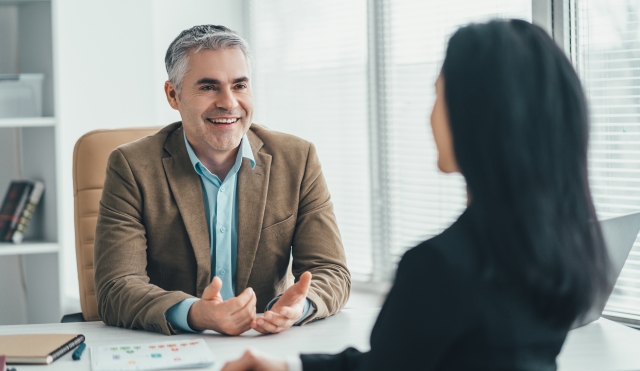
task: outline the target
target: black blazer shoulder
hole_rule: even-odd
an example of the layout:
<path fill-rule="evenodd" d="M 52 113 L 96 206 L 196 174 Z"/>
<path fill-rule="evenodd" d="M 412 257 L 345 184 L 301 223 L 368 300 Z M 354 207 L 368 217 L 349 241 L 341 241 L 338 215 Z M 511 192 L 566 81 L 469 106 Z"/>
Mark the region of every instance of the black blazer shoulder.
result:
<path fill-rule="evenodd" d="M 351 348 L 337 355 L 302 355 L 304 370 L 513 370 L 556 370 L 555 359 L 566 336 L 567 329 L 555 327 L 536 314 L 526 296 L 517 288 L 505 283 L 498 285 L 482 276 L 486 270 L 481 261 L 481 248 L 474 239 L 468 214 L 464 213 L 452 226 L 439 235 L 418 245 L 405 253 L 398 266 L 396 278 L 372 331 L 370 351 L 363 353 Z"/>

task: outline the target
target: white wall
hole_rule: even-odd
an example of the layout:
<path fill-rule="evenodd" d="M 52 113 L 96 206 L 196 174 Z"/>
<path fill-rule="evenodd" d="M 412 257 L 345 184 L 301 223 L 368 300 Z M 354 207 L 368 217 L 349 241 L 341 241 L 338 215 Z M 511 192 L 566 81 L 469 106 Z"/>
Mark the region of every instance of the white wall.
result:
<path fill-rule="evenodd" d="M 59 205 L 62 209 L 61 234 L 60 239 L 64 249 L 63 258 L 64 286 L 62 290 L 68 301 L 66 311 L 79 310 L 77 278 L 75 260 L 75 241 L 73 217 L 72 159 L 74 143 L 84 134 L 96 129 L 166 125 L 179 119 L 179 115 L 168 106 L 162 89 L 167 76 L 164 67 L 164 55 L 169 44 L 182 30 L 198 24 L 222 24 L 245 35 L 243 20 L 244 0 L 127 0 L 92 1 L 82 0 L 57 0 L 53 2 L 56 91 L 56 111 L 59 122 L 58 173 L 60 177 Z"/>

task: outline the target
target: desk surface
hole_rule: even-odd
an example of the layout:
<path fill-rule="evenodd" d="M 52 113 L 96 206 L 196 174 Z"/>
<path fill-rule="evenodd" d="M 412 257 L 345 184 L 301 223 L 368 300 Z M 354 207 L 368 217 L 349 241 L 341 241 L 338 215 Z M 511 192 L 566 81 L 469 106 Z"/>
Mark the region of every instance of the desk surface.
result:
<path fill-rule="evenodd" d="M 295 327 L 281 334 L 265 336 L 250 331 L 238 337 L 229 337 L 210 332 L 203 334 L 186 334 L 169 337 L 159 334 L 137 330 L 128 330 L 106 326 L 101 322 L 54 324 L 34 325 L 0 326 L 0 335 L 32 333 L 81 333 L 85 335 L 87 346 L 158 342 L 170 340 L 204 338 L 216 358 L 216 364 L 208 370 L 219 370 L 226 361 L 239 357 L 245 349 L 250 347 L 277 356 L 294 355 L 300 353 L 336 353 L 351 345 L 363 351 L 369 348 L 369 335 L 379 309 L 346 309 L 332 317 L 300 327 Z M 559 371 L 580 371 L 603 370 L 612 371 L 640 370 L 640 331 L 635 330 L 605 319 L 601 319 L 584 327 L 571 331 L 558 359 Z M 70 352 L 49 366 L 16 366 L 19 371 L 90 370 L 90 354 L 87 350 L 80 361 L 72 361 Z"/>

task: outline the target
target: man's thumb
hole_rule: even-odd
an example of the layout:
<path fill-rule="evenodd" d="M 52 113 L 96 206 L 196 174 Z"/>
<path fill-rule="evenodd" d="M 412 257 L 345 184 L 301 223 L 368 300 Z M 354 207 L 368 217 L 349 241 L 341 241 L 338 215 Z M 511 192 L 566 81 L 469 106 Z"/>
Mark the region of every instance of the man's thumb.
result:
<path fill-rule="evenodd" d="M 299 280 L 296 284 L 298 293 L 306 295 L 307 292 L 309 288 L 311 281 L 312 275 L 309 271 L 305 272 L 301 275 Z"/>
<path fill-rule="evenodd" d="M 220 296 L 219 293 L 222 287 L 222 282 L 220 278 L 216 276 L 217 277 L 214 277 L 212 281 L 205 289 L 202 295 L 202 300 L 213 300 Z"/>

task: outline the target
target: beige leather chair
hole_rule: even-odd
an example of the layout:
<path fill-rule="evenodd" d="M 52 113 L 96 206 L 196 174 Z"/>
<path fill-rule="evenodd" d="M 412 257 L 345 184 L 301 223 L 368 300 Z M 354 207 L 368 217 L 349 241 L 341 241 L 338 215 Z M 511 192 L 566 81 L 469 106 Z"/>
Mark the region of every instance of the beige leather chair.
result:
<path fill-rule="evenodd" d="M 128 143 L 157 132 L 161 127 L 107 130 L 99 130 L 90 132 L 81 137 L 75 145 L 73 159 L 74 218 L 75 225 L 77 270 L 79 282 L 82 316 L 85 321 L 95 321 L 99 320 L 94 282 L 94 241 L 98 210 L 105 178 L 108 157 L 113 150 L 123 144 Z M 63 322 L 73 321 L 64 318 Z"/>

